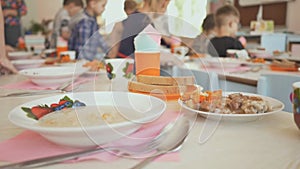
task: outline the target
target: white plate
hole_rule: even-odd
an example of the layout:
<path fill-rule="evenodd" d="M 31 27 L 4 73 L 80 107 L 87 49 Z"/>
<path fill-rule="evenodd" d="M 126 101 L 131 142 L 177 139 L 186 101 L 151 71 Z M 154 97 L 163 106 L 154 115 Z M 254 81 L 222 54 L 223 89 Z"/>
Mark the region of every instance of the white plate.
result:
<path fill-rule="evenodd" d="M 43 59 L 22 59 L 20 60 L 13 60 L 12 63 L 18 70 L 28 69 L 31 68 L 35 68 L 39 67 L 45 63 L 45 60 Z"/>
<path fill-rule="evenodd" d="M 18 51 L 16 52 L 9 52 L 8 54 L 8 58 L 12 60 L 22 59 L 26 59 L 32 56 L 33 54 L 32 52 Z"/>
<path fill-rule="evenodd" d="M 225 68 L 233 68 L 240 67 L 243 63 L 244 65 L 244 61 L 238 59 L 232 58 L 204 58 L 206 59 L 202 59 L 204 63 L 208 64 L 210 67 Z"/>
<path fill-rule="evenodd" d="M 79 67 L 40 67 L 42 68 L 25 69 L 20 71 L 19 73 L 27 77 L 34 83 L 40 86 L 46 86 L 44 87 L 50 86 L 59 85 L 67 82 L 77 78 L 79 76 L 89 70 L 87 68 Z"/>
<path fill-rule="evenodd" d="M 264 50 L 250 49 L 249 48 L 248 52 L 251 57 L 264 58 L 268 58 L 272 57 L 272 54 L 269 52 Z"/>
<path fill-rule="evenodd" d="M 47 139 L 57 144 L 75 147 L 89 147 L 107 143 L 121 138 L 137 130 L 142 124 L 150 122 L 162 115 L 166 108 L 166 103 L 160 99 L 151 96 L 126 92 L 81 92 L 77 93 L 63 94 L 31 101 L 23 104 L 16 107 L 10 112 L 8 117 L 11 122 L 20 127 L 31 130 L 40 134 Z M 32 107 L 38 105 L 45 104 L 49 105 L 53 103 L 57 103 L 63 97 L 66 95 L 73 100 L 78 100 L 84 103 L 88 106 L 94 105 L 123 107 L 131 109 L 142 116 L 136 119 L 129 119 L 128 121 L 111 124 L 103 124 L 98 126 L 80 127 L 45 127 L 39 126 L 37 121 L 26 116 L 26 113 L 20 107 Z M 130 117 L 132 111 L 123 112 L 120 108 L 120 113 L 126 117 Z"/>
<path fill-rule="evenodd" d="M 257 96 L 261 97 L 264 100 L 268 101 L 271 107 L 273 107 L 273 110 L 269 112 L 265 113 L 255 114 L 220 114 L 202 111 L 193 109 L 189 107 L 185 104 L 179 99 L 178 101 L 181 106 L 186 109 L 200 114 L 201 116 L 205 117 L 209 117 L 209 119 L 220 120 L 220 119 L 224 120 L 235 121 L 252 121 L 260 119 L 264 117 L 265 116 L 273 114 L 282 110 L 283 110 L 284 106 L 284 104 L 278 100 L 269 97 L 256 94 L 240 92 L 227 92 L 225 95 L 225 96 L 230 94 L 233 93 L 240 93 L 244 95 Z"/>

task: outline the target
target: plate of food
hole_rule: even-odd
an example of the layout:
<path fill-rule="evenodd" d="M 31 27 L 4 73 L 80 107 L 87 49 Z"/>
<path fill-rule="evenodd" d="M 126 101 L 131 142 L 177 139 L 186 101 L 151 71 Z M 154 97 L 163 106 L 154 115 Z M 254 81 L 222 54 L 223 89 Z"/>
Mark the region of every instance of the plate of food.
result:
<path fill-rule="evenodd" d="M 93 76 L 102 74 L 106 74 L 106 70 L 105 63 L 104 61 L 94 60 L 93 61 L 89 61 L 83 64 L 82 66 L 90 69 L 88 70 L 90 71 L 85 72 L 86 75 L 90 75 Z"/>
<path fill-rule="evenodd" d="M 257 120 L 280 111 L 284 109 L 284 104 L 280 101 L 269 97 L 251 93 L 239 92 L 224 92 L 224 93 L 220 90 L 216 91 L 200 92 L 198 96 L 185 100 L 179 99 L 178 101 L 181 106 L 186 109 L 200 114 L 201 116 L 210 118 L 211 119 L 219 120 L 242 121 L 252 121 Z"/>
<path fill-rule="evenodd" d="M 38 133 L 45 138 L 50 141 L 57 144 L 66 146 L 83 148 L 86 147 L 93 147 L 117 140 L 132 133 L 140 128 L 144 124 L 151 122 L 161 116 L 166 108 L 166 103 L 163 101 L 157 98 L 140 94 L 125 92 L 80 92 L 76 93 L 71 93 L 42 98 L 19 105 L 10 112 L 8 117 L 11 122 L 18 126 Z"/>
<path fill-rule="evenodd" d="M 62 67 L 45 67 L 26 69 L 22 70 L 18 73 L 28 78 L 34 83 L 40 86 L 46 86 L 44 87 L 50 86 L 48 87 L 58 86 L 69 81 L 71 81 L 87 71 L 89 70 L 87 69 L 82 67 L 76 68 L 78 67 L 66 67 L 60 66 Z"/>

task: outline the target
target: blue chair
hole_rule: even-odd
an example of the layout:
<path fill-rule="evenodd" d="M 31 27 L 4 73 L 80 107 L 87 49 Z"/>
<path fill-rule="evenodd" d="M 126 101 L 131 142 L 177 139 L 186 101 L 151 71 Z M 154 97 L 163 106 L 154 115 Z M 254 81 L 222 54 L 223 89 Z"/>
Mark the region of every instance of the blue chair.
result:
<path fill-rule="evenodd" d="M 293 112 L 291 100 L 290 102 L 290 93 L 291 95 L 293 89 L 292 84 L 295 82 L 300 81 L 300 76 L 298 75 L 285 74 L 273 73 L 269 73 L 267 74 L 262 74 L 258 80 L 257 88 L 257 92 L 258 94 L 274 98 L 282 102 L 285 106 L 284 111 L 291 112 Z"/>

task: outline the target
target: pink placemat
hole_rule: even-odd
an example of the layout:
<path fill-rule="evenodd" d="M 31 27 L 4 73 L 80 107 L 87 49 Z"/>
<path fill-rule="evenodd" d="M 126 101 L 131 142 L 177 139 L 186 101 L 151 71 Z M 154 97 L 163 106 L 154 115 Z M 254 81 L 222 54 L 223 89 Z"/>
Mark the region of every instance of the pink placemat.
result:
<path fill-rule="evenodd" d="M 237 72 L 250 70 L 251 68 L 246 66 L 232 67 L 233 68 L 225 67 L 212 67 L 206 66 L 202 68 L 206 70 L 206 71 L 220 73 L 232 73 Z"/>
<path fill-rule="evenodd" d="M 53 143 L 47 140 L 38 134 L 34 132 L 30 131 L 25 131 L 20 134 L 10 139 L 0 143 L 0 148 L 2 153 L 0 153 L 0 161 L 14 162 L 18 162 L 38 158 L 56 155 L 78 151 L 80 151 L 80 149 L 62 146 Z M 180 115 L 178 112 L 167 111 L 157 120 L 148 124 L 143 125 L 139 130 L 132 134 L 128 137 L 123 138 L 115 142 L 109 144 L 120 145 L 132 145 L 141 144 L 143 139 L 136 139 L 139 138 L 147 138 L 144 142 L 156 136 L 161 130 L 165 125 L 174 120 Z M 108 162 L 116 160 L 120 157 L 113 154 L 109 152 L 104 152 L 88 156 L 71 161 L 73 162 L 85 160 L 100 160 L 106 162 Z M 158 158 L 157 160 L 168 161 L 179 161 L 179 153 L 169 153 Z"/>
<path fill-rule="evenodd" d="M 52 90 L 56 89 L 61 85 L 56 85 L 44 87 L 45 86 L 39 86 L 35 84 L 31 81 L 29 80 L 25 80 L 20 82 L 9 84 L 2 86 L 0 86 L 0 88 L 9 89 L 16 89 L 33 90 Z M 74 82 L 70 87 L 70 88 L 78 85 L 84 83 L 91 81 L 95 79 L 95 77 L 78 77 Z"/>

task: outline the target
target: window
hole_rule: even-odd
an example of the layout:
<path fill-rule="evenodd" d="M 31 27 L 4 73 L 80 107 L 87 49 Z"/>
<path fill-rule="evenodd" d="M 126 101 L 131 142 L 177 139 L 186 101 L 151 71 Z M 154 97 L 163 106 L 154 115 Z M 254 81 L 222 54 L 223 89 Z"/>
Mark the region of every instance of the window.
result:
<path fill-rule="evenodd" d="M 199 34 L 202 22 L 206 15 L 206 10 L 207 0 L 171 0 L 167 10 L 167 14 L 171 16 L 168 19 L 169 32 L 174 35 L 186 37 L 194 37 Z M 102 20 L 105 21 L 105 32 L 110 33 L 114 25 L 114 23 L 122 20 L 126 18 L 126 15 L 123 9 L 124 0 L 109 0 L 107 2 L 106 9 L 102 15 Z M 137 0 L 138 3 L 141 0 Z"/>
<path fill-rule="evenodd" d="M 187 37 L 194 37 L 199 34 L 201 30 L 201 26 L 202 22 L 206 15 L 206 11 L 207 1 L 205 0 L 171 0 L 166 13 L 172 17 L 169 17 L 169 28 L 170 33 L 178 36 Z"/>

